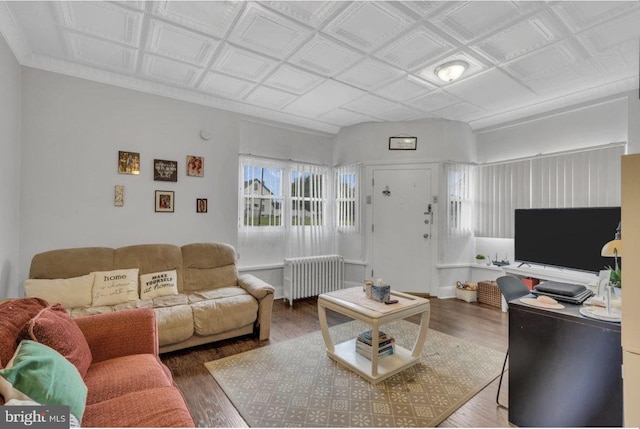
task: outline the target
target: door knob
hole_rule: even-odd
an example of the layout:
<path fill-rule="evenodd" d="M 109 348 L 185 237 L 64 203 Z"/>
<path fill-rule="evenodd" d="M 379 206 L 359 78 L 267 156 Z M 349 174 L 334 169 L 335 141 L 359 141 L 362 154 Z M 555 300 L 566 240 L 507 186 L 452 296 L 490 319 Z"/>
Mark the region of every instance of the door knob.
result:
<path fill-rule="evenodd" d="M 427 239 L 429 236 L 428 232 L 427 234 L 426 232 L 424 235 L 423 233 L 423 238 Z"/>

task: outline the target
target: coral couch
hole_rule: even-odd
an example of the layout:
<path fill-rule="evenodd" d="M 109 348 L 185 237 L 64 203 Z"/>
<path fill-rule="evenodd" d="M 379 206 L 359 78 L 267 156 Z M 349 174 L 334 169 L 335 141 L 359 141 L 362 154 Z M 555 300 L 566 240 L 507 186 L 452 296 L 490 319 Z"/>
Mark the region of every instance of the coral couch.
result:
<path fill-rule="evenodd" d="M 0 404 L 26 398 L 15 395 L 8 380 L 35 402 L 45 405 L 69 405 L 83 427 L 195 427 L 194 423 L 180 391 L 173 383 L 170 371 L 159 359 L 157 329 L 154 310 L 146 308 L 126 310 L 99 315 L 72 319 L 60 305 L 51 306 L 40 298 L 23 298 L 0 303 L 0 369 Z M 42 347 L 57 356 L 52 365 L 47 366 L 47 361 L 34 354 L 31 367 L 25 353 L 26 345 Z M 66 364 L 72 372 L 61 373 Z M 41 377 L 28 377 L 41 371 Z M 20 376 L 11 375 L 12 367 Z M 19 352 L 23 361 L 19 362 Z M 73 391 L 72 396 L 65 394 Z"/>
<path fill-rule="evenodd" d="M 31 261 L 30 278 L 25 283 L 26 296 L 40 297 L 52 303 L 60 303 L 74 317 L 108 313 L 131 308 L 152 308 L 156 315 L 161 353 L 256 332 L 262 341 L 269 338 L 274 288 L 251 274 L 238 275 L 235 249 L 229 245 L 218 243 L 195 243 L 181 246 L 166 244 L 145 244 L 117 248 L 93 247 L 53 250 L 35 255 Z"/>

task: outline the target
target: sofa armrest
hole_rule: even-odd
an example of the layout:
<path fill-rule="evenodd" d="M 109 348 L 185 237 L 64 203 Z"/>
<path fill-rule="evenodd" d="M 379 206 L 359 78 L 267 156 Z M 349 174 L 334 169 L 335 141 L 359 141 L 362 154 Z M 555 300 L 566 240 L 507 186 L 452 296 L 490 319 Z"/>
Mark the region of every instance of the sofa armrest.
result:
<path fill-rule="evenodd" d="M 118 357 L 136 354 L 153 354 L 158 356 L 159 350 L 157 327 L 155 312 L 149 308 L 137 308 L 96 315 L 87 316 L 74 319 L 84 335 L 90 348 L 93 358 L 93 362 L 97 362 Z"/>
<path fill-rule="evenodd" d="M 256 298 L 259 301 L 266 297 L 269 294 L 273 295 L 275 291 L 274 287 L 270 285 L 262 280 L 250 274 L 243 274 L 238 277 L 238 282 L 239 286 L 246 290 L 250 294 Z"/>

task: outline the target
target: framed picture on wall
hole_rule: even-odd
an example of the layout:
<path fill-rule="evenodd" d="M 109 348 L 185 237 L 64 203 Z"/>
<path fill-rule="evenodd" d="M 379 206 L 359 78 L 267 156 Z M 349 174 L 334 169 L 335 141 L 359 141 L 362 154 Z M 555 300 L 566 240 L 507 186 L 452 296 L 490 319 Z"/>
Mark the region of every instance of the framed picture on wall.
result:
<path fill-rule="evenodd" d="M 155 212 L 169 212 L 174 213 L 174 205 L 175 204 L 174 197 L 174 191 L 170 191 L 156 190 L 155 193 Z"/>
<path fill-rule="evenodd" d="M 207 199 L 202 199 L 200 198 L 196 200 L 196 209 L 197 213 L 207 213 L 208 204 Z"/>
<path fill-rule="evenodd" d="M 127 174 L 140 175 L 140 153 L 131 152 L 125 151 L 119 151 L 118 156 L 118 173 L 123 174 Z"/>
<path fill-rule="evenodd" d="M 416 150 L 417 146 L 417 137 L 389 137 L 389 150 Z"/>
<path fill-rule="evenodd" d="M 154 181 L 164 181 L 177 182 L 178 178 L 177 172 L 178 166 L 177 161 L 162 160 L 154 159 Z"/>
<path fill-rule="evenodd" d="M 203 177 L 204 171 L 204 158 L 199 156 L 193 156 L 189 155 L 186 160 L 187 166 L 187 176 Z"/>

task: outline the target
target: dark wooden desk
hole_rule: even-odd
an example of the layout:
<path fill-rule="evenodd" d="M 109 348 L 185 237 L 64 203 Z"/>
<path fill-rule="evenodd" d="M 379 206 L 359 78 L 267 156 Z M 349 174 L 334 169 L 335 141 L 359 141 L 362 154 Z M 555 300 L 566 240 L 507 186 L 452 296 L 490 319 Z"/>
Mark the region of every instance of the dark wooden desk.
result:
<path fill-rule="evenodd" d="M 622 359 L 620 324 L 588 319 L 579 313 L 580 306 L 562 303 L 567 308 L 560 310 L 551 310 L 535 308 L 522 303 L 518 300 L 509 302 L 509 422 L 519 426 L 556 427 L 623 426 L 621 365 Z"/>

